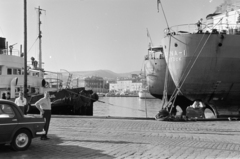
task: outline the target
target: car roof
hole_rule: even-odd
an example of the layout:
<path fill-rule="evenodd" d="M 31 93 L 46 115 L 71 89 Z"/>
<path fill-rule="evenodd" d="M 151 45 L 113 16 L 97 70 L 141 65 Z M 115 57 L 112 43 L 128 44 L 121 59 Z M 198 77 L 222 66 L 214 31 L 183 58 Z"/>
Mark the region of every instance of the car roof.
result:
<path fill-rule="evenodd" d="M 0 103 L 15 103 L 13 101 L 4 99 L 0 99 Z"/>
<path fill-rule="evenodd" d="M 16 108 L 17 109 L 21 109 L 19 108 L 18 107 L 14 102 L 10 100 L 0 99 L 0 104 L 7 104 L 11 105 L 11 106 Z"/>

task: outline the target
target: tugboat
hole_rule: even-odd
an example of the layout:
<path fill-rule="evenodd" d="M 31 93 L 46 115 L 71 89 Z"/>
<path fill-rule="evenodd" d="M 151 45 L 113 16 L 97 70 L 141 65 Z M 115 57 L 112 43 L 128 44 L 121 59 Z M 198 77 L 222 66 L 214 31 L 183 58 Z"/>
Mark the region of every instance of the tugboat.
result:
<path fill-rule="evenodd" d="M 24 71 L 23 69 L 24 65 L 24 61 L 23 54 L 20 47 L 20 51 L 16 50 L 18 49 L 13 49 L 13 45 L 8 46 L 6 40 L 6 38 L 0 38 L 0 88 L 0 92 L 1 98 L 5 95 L 9 94 L 10 95 L 10 99 L 13 99 L 17 97 L 19 92 L 23 91 L 24 75 Z M 33 69 L 32 70 L 33 66 L 29 64 L 28 69 L 28 84 L 27 88 L 29 94 L 37 94 L 42 93 L 46 90 L 45 89 L 42 84 L 42 82 L 44 79 L 44 73 Z"/>
<path fill-rule="evenodd" d="M 61 78 L 61 73 L 55 72 L 45 71 L 42 66 L 41 55 L 41 39 L 42 37 L 40 29 L 41 22 L 40 17 L 42 9 L 38 8 L 39 20 L 39 33 L 38 37 L 40 42 L 39 43 L 39 61 L 36 61 L 34 57 L 31 58 L 31 64 L 25 67 L 26 62 L 25 61 L 24 52 L 23 54 L 20 46 L 20 51 L 12 48 L 17 44 L 10 45 L 6 42 L 6 38 L 0 37 L 0 92 L 1 98 L 9 96 L 7 99 L 13 100 L 18 97 L 19 93 L 25 91 L 24 89 L 25 81 L 27 81 L 27 96 L 26 96 L 28 103 L 25 107 L 26 109 L 26 113 L 35 114 L 40 112 L 34 107 L 36 106 L 30 106 L 38 100 L 43 97 L 43 92 L 48 91 L 53 98 L 51 99 L 52 103 L 52 114 L 56 114 L 87 115 L 93 115 L 93 102 L 98 100 L 98 95 L 91 90 L 87 91 L 83 88 L 70 88 L 70 84 L 72 79 L 72 75 L 70 72 L 66 86 L 63 86 L 63 81 Z M 56 78 L 45 78 L 45 76 L 50 74 L 54 74 Z M 27 68 L 27 72 L 24 72 L 25 68 Z"/>
<path fill-rule="evenodd" d="M 165 30 L 165 36 L 162 41 L 165 56 L 168 63 L 170 73 L 177 88 L 178 88 L 178 92 L 182 94 L 192 101 L 198 100 L 201 101 L 211 108 L 214 112 L 216 117 L 228 117 L 235 116 L 240 117 L 240 56 L 239 52 L 240 48 L 239 41 L 240 43 L 240 9 L 236 9 L 237 4 L 239 4 L 239 0 L 232 0 L 231 3 L 229 1 L 225 0 L 224 4 L 218 7 L 214 14 L 211 14 L 206 17 L 206 24 L 202 24 L 198 25 L 194 24 L 173 26 Z"/>
<path fill-rule="evenodd" d="M 95 102 L 99 99 L 98 95 L 91 90 L 88 91 L 83 88 L 70 88 L 70 86 L 72 79 L 73 74 L 72 74 L 66 70 L 63 70 L 69 73 L 65 88 L 61 87 L 63 82 L 61 79 L 60 83 L 58 78 L 53 81 L 56 89 L 51 91 L 49 86 L 53 85 L 51 78 L 49 82 L 48 82 L 44 79 L 43 78 L 42 84 L 50 94 L 52 98 L 51 100 L 52 114 L 71 115 L 93 115 L 93 102 Z M 27 109 L 27 113 L 31 113 L 35 114 L 40 112 L 31 104 L 35 104 L 39 99 L 43 97 L 43 94 L 38 94 L 40 95 L 31 96 L 29 100 L 28 101 Z M 38 36 L 40 41 L 39 44 L 39 62 L 41 65 L 41 53 L 41 43 L 42 33 L 40 30 L 40 25 L 42 24 L 40 20 L 40 16 L 42 11 L 45 11 L 39 7 L 38 10 L 39 20 L 38 25 L 39 23 L 39 36 Z M 40 64 L 40 67 L 35 69 L 43 73 L 48 72 L 49 71 L 44 71 Z"/>

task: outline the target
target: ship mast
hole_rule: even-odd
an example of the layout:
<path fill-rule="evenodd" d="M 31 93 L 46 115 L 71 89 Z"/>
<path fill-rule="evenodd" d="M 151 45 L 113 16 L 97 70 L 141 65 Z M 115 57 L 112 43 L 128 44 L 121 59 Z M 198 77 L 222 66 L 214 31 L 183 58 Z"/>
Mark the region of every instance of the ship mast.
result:
<path fill-rule="evenodd" d="M 26 0 L 24 0 L 24 96 L 27 97 L 27 4 Z"/>
<path fill-rule="evenodd" d="M 39 42 L 39 69 L 42 69 L 42 39 L 41 24 L 42 24 L 40 19 L 41 13 L 41 11 L 47 11 L 42 9 L 41 10 L 40 5 L 38 8 L 34 8 L 38 10 L 38 20 L 39 20 L 38 24 L 39 36 L 38 34 Z"/>

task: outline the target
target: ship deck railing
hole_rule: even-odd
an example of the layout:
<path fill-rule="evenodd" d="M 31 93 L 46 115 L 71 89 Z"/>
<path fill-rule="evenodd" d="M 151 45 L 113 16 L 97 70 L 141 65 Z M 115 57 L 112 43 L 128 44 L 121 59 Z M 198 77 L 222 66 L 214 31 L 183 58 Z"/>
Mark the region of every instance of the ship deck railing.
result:
<path fill-rule="evenodd" d="M 146 54 L 144 58 L 145 60 L 160 59 L 165 59 L 163 52 L 163 50 L 159 51 L 153 51 L 150 49 L 149 48 L 148 52 L 147 56 Z"/>
<path fill-rule="evenodd" d="M 173 26 L 168 29 L 169 28 L 164 29 L 164 32 L 165 36 L 171 34 L 175 35 L 184 34 L 194 34 L 205 33 L 220 34 L 225 34 L 240 35 L 240 23 L 231 24 L 229 23 L 211 24 L 202 24 L 200 28 L 198 27 L 196 23 L 194 24 L 185 24 L 177 25 Z"/>
<path fill-rule="evenodd" d="M 21 57 L 19 56 L 23 57 L 22 53 L 21 55 L 19 51 L 20 50 L 16 50 L 14 49 L 11 51 L 7 49 L 1 49 L 0 52 L 0 56 L 1 54 L 4 55 L 14 56 L 18 56 Z"/>

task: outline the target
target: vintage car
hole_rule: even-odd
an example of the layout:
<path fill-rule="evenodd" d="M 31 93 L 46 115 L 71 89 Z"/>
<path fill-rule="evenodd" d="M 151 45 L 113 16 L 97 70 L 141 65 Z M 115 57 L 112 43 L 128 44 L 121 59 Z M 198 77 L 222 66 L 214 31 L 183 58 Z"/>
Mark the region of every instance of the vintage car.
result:
<path fill-rule="evenodd" d="M 26 150 L 30 145 L 33 137 L 34 138 L 40 136 L 43 132 L 43 128 L 45 124 L 45 122 L 44 118 L 40 115 L 24 115 L 21 110 L 16 104 L 11 101 L 1 99 L 0 102 L 0 145 L 2 146 L 6 144 L 10 144 L 13 149 L 17 151 L 21 151 Z"/>

